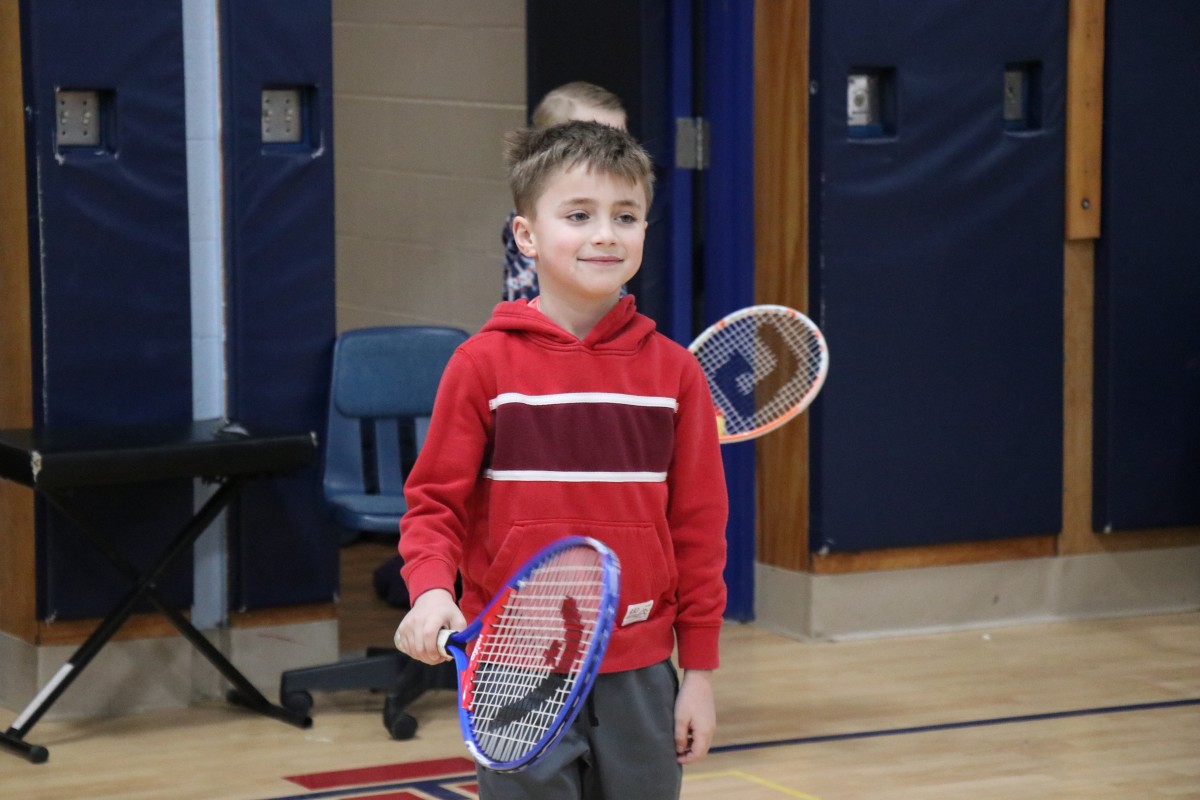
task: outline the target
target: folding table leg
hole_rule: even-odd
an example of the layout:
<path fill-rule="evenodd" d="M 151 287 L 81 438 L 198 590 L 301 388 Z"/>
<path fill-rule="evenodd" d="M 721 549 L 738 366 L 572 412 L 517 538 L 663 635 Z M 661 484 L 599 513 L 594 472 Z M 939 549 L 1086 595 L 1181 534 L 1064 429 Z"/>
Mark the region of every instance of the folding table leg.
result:
<path fill-rule="evenodd" d="M 56 497 L 52 498 L 55 507 L 74 521 L 109 561 L 130 580 L 139 583 L 139 594 L 149 600 L 174 626 L 234 687 L 227 696 L 228 701 L 305 729 L 313 724 L 310 717 L 271 703 L 186 617 L 157 591 L 152 582 L 186 550 L 190 548 L 209 525 L 230 502 L 238 487 L 236 479 L 230 479 L 212 496 L 180 534 L 153 570 L 152 578 L 146 579 L 84 519 L 68 504 Z"/>
<path fill-rule="evenodd" d="M 46 685 L 38 693 L 7 730 L 0 741 L 4 745 L 17 750 L 35 763 L 44 762 L 48 757 L 48 751 L 43 747 L 23 742 L 24 737 L 29 731 L 77 677 L 131 614 L 144 592 L 140 587 L 129 593 L 117 608 L 111 611 Z"/>
<path fill-rule="evenodd" d="M 139 586 L 139 595 L 147 598 L 203 656 L 235 687 L 226 695 L 229 701 L 271 717 L 305 728 L 312 726 L 311 718 L 272 703 L 177 609 L 156 590 L 154 582 L 184 552 L 192 547 L 197 539 L 229 504 L 240 485 L 239 479 L 231 478 L 224 482 L 195 515 L 147 576 L 143 577 L 92 525 L 59 497 L 51 497 L 56 508 L 76 522 L 92 542 L 115 567 Z"/>
<path fill-rule="evenodd" d="M 0 745 L 23 755 L 33 763 L 44 763 L 49 757 L 45 747 L 25 742 L 25 736 L 130 616 L 140 600 L 147 599 L 235 686 L 227 699 L 263 714 L 302 727 L 311 726 L 311 718 L 272 704 L 183 615 L 157 592 L 155 585 L 162 575 L 195 541 L 229 503 L 238 487 L 238 480 L 230 479 L 219 488 L 176 536 L 147 573 L 142 575 L 93 529 L 92 525 L 61 498 L 51 493 L 44 493 L 54 506 L 74 521 L 113 565 L 135 583 L 135 587 L 104 619 L 0 737 Z"/>

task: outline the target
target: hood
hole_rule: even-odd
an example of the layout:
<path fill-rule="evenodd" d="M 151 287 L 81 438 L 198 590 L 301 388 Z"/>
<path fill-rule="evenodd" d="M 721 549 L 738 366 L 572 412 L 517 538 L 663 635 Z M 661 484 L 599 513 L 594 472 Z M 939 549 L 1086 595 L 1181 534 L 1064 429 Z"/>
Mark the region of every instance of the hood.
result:
<path fill-rule="evenodd" d="M 546 346 L 556 348 L 573 348 L 578 347 L 609 352 L 632 352 L 638 350 L 656 328 L 654 321 L 637 312 L 633 296 L 627 294 L 608 312 L 582 341 L 562 328 L 525 299 L 502 302 L 496 306 L 490 319 L 480 331 L 524 332 Z"/>

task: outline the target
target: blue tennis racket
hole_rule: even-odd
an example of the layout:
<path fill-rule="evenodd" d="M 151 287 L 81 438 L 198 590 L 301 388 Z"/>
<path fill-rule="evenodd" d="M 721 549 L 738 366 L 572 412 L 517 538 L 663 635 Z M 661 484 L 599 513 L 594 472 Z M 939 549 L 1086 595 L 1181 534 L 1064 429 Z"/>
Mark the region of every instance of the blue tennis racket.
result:
<path fill-rule="evenodd" d="M 442 631 L 438 639 L 439 650 L 455 660 L 459 675 L 459 720 L 467 747 L 480 764 L 497 771 L 509 772 L 524 769 L 546 754 L 575 719 L 597 675 L 612 631 L 619 598 L 619 561 L 613 552 L 601 542 L 585 537 L 568 537 L 550 544 L 533 556 L 509 581 L 474 622 L 461 632 Z"/>

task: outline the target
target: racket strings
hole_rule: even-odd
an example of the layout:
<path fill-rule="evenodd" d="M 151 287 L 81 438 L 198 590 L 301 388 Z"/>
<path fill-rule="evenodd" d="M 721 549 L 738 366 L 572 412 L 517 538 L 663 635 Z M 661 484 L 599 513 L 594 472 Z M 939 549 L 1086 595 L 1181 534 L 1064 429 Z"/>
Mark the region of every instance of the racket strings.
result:
<path fill-rule="evenodd" d="M 802 404 L 818 384 L 826 357 L 823 341 L 817 331 L 790 315 L 751 315 L 730 321 L 700 346 L 695 353 L 708 377 L 713 399 L 725 418 L 725 428 L 728 435 L 735 435 L 758 429 L 788 415 L 793 409 Z"/>
<path fill-rule="evenodd" d="M 574 707 L 572 694 L 593 639 L 602 603 L 602 569 L 596 552 L 582 548 L 563 551 L 534 570 L 509 596 L 502 610 L 475 642 L 476 669 L 469 691 L 472 698 L 471 717 L 477 746 L 489 758 L 498 762 L 513 761 L 540 744 L 554 724 Z"/>

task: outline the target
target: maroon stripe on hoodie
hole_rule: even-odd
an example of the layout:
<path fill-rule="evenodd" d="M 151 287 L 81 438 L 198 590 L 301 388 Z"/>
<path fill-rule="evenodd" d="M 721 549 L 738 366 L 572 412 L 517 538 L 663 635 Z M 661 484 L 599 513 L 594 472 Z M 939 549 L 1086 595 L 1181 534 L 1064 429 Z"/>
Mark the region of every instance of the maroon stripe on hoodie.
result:
<path fill-rule="evenodd" d="M 674 409 L 637 406 L 602 402 L 546 405 L 503 404 L 495 410 L 495 443 L 491 466 L 493 470 L 607 471 L 618 472 L 667 472 L 674 448 Z"/>

